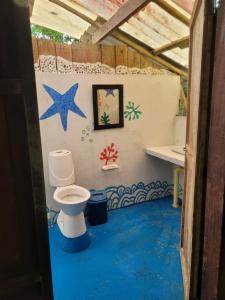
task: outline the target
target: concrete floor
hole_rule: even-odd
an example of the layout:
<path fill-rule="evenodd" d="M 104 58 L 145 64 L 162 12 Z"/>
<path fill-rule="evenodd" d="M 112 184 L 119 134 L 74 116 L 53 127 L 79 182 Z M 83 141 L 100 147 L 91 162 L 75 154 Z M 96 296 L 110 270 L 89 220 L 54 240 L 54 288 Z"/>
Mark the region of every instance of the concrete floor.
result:
<path fill-rule="evenodd" d="M 93 227 L 89 227 L 92 242 L 89 248 L 82 252 L 72 254 L 66 253 L 59 249 L 53 238 L 54 227 L 50 229 L 50 244 L 53 280 L 54 296 L 55 300 L 126 300 L 183 300 L 183 287 L 179 253 L 179 237 L 181 213 L 181 209 L 174 209 L 171 207 L 172 199 L 166 198 L 160 200 L 152 201 L 121 209 L 110 211 L 108 223 Z"/>

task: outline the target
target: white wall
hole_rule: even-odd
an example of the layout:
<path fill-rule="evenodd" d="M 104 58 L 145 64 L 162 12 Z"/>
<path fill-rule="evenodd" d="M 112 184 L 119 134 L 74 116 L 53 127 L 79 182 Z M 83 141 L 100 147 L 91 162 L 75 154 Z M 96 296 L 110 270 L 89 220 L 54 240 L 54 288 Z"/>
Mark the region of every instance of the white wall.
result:
<path fill-rule="evenodd" d="M 172 181 L 172 165 L 163 161 L 147 156 L 144 151 L 144 147 L 170 145 L 174 143 L 174 120 L 177 112 L 180 87 L 180 80 L 178 76 L 160 75 L 130 75 L 64 74 L 44 73 L 36 72 L 37 93 L 38 97 L 39 115 L 42 115 L 53 102 L 41 85 L 46 84 L 62 93 L 66 92 L 73 84 L 79 83 L 79 87 L 75 99 L 75 101 L 88 118 L 84 119 L 73 113 L 69 112 L 68 121 L 68 130 L 64 131 L 61 124 L 59 114 L 58 114 L 40 122 L 45 179 L 47 198 L 47 203 L 49 207 L 54 207 L 52 195 L 54 189 L 49 186 L 48 179 L 47 156 L 49 151 L 61 148 L 72 150 L 74 160 L 76 176 L 76 184 L 89 188 L 105 188 L 109 186 L 130 185 L 141 181 L 146 184 L 156 180 L 167 180 L 170 184 Z M 83 135 L 82 132 L 88 126 L 93 127 L 92 84 L 124 84 L 124 106 L 129 100 L 139 104 L 142 115 L 140 119 L 131 121 L 125 120 L 125 128 L 95 131 L 91 131 L 90 136 L 93 140 L 92 144 L 86 137 L 85 141 L 80 141 Z M 117 162 L 120 167 L 117 169 L 105 172 L 101 169 L 104 163 L 99 158 L 101 151 L 114 141 L 119 154 Z"/>

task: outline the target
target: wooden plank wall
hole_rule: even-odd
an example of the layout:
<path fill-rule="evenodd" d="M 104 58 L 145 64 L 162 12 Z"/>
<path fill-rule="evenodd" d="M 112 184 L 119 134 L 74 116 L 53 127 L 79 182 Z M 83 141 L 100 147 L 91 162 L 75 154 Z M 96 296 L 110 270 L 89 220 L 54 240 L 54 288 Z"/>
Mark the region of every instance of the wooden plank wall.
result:
<path fill-rule="evenodd" d="M 109 66 L 112 68 L 116 68 L 116 66 L 122 65 L 131 68 L 142 68 L 151 67 L 157 69 L 162 68 L 138 53 L 130 49 L 125 45 L 119 45 L 95 44 L 96 45 L 88 44 L 71 44 L 73 45 L 54 43 L 53 41 L 45 39 L 39 39 L 33 38 L 32 41 L 33 46 L 33 50 L 34 62 L 38 64 L 39 55 L 49 55 L 57 57 L 61 57 L 68 60 L 68 61 L 82 63 L 93 63 L 100 62 Z"/>

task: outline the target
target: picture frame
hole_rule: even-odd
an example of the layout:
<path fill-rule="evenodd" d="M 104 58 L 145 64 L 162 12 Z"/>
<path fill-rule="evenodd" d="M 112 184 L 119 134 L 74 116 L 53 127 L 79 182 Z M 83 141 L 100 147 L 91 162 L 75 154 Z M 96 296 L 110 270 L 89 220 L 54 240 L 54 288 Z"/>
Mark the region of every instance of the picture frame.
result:
<path fill-rule="evenodd" d="M 97 130 L 105 129 L 120 128 L 124 128 L 124 118 L 123 95 L 123 85 L 117 84 L 100 84 L 92 86 L 93 96 L 93 101 L 94 123 L 94 129 Z"/>

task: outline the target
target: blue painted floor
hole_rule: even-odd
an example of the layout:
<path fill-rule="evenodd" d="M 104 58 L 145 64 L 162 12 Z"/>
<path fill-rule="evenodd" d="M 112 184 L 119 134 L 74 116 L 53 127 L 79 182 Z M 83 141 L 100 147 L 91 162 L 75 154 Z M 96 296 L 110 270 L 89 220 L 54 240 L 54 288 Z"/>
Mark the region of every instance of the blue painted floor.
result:
<path fill-rule="evenodd" d="M 89 228 L 92 242 L 89 248 L 82 252 L 73 254 L 66 253 L 59 249 L 53 239 L 52 235 L 54 227 L 50 229 L 50 246 L 53 278 L 54 300 L 126 300 L 183 300 L 183 287 L 179 253 L 179 237 L 181 213 L 181 209 L 174 209 L 171 207 L 172 199 L 165 199 L 148 202 L 125 208 L 109 212 L 109 220 L 107 224 L 97 226 Z"/>

